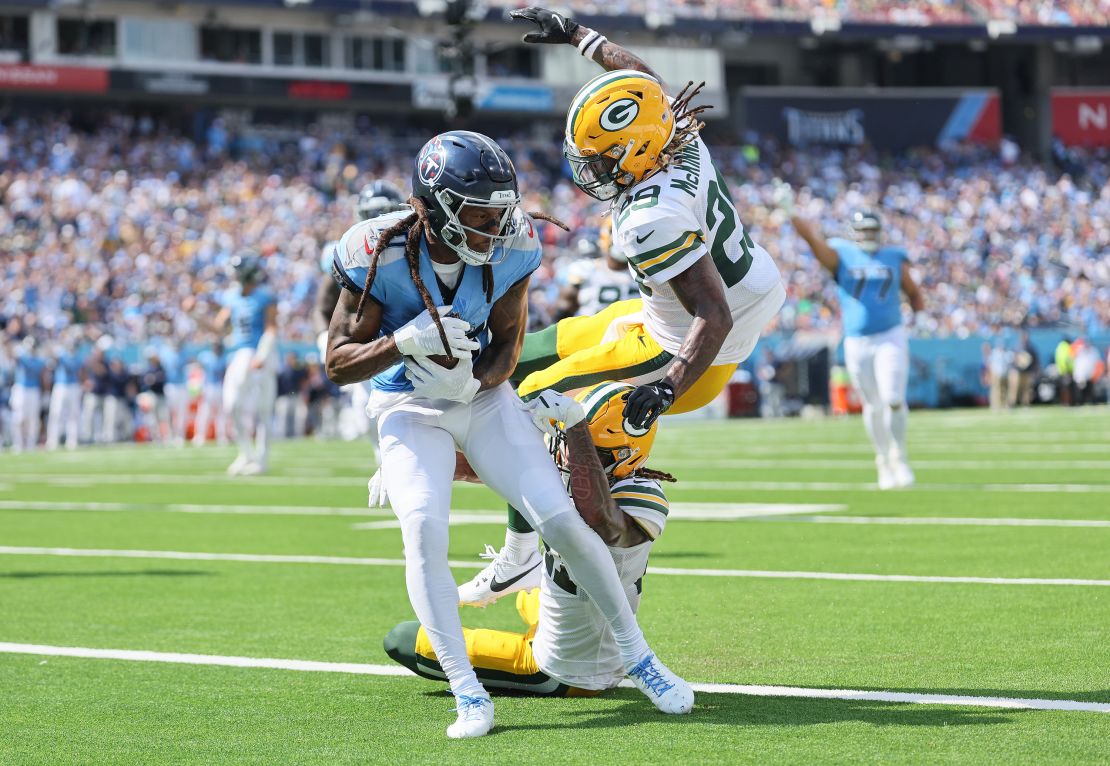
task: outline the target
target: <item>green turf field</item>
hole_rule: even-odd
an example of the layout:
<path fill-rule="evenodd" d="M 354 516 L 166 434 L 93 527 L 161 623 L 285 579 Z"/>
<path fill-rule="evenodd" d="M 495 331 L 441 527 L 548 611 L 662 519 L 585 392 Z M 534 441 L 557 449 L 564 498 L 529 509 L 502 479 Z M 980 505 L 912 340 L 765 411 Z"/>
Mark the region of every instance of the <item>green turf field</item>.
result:
<path fill-rule="evenodd" d="M 645 580 L 642 625 L 661 658 L 692 682 L 829 689 L 1006 698 L 1100 704 L 1106 712 L 1017 708 L 702 692 L 690 717 L 667 719 L 631 688 L 591 700 L 497 699 L 497 729 L 482 740 L 451 742 L 444 735 L 453 701 L 436 684 L 411 677 L 53 656 L 54 646 L 386 666 L 380 640 L 396 622 L 413 619 L 404 588 L 400 534 L 389 514 L 364 509 L 369 449 L 360 445 L 312 442 L 280 443 L 268 477 L 230 479 L 223 474 L 231 449 L 126 447 L 0 458 L 0 764 L 125 763 L 907 763 L 1110 763 L 1110 410 L 1098 408 L 992 414 L 984 412 L 913 413 L 910 450 L 920 485 L 911 491 L 876 492 L 873 463 L 860 420 L 664 423 L 651 464 L 680 478 L 668 491 L 675 509 Z M 451 560 L 473 562 L 484 544 L 502 541 L 500 502 L 482 487 L 459 486 L 454 500 L 463 523 L 452 527 Z M 518 629 L 511 602 L 463 613 L 466 625 Z M 239 555 L 239 561 L 190 555 L 199 553 Z M 477 569 L 457 567 L 459 581 Z"/>

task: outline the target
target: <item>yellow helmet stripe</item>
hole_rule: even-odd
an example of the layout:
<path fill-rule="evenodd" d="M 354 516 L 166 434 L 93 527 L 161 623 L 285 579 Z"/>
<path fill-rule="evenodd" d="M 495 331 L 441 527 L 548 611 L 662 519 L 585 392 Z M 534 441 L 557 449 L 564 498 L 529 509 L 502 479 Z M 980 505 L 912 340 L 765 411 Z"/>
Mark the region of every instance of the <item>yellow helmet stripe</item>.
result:
<path fill-rule="evenodd" d="M 566 137 L 572 144 L 578 116 L 590 98 L 601 89 L 610 84 L 624 78 L 642 77 L 648 79 L 654 79 L 642 73 L 632 70 L 616 70 L 598 76 L 586 84 L 575 97 L 568 112 L 568 119 L 566 127 Z"/>
<path fill-rule="evenodd" d="M 599 385 L 586 394 L 583 400 L 583 406 L 587 414 L 586 420 L 588 424 L 594 418 L 597 413 L 609 400 L 613 395 L 619 393 L 628 388 L 627 384 L 616 382 L 612 382 Z"/>

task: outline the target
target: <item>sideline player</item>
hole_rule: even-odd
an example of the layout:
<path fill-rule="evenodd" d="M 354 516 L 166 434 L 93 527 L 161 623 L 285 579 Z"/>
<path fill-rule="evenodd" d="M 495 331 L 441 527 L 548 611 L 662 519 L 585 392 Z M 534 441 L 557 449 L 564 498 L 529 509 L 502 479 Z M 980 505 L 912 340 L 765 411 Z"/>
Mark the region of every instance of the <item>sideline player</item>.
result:
<path fill-rule="evenodd" d="M 567 118 L 564 148 L 576 186 L 597 200 L 610 201 L 613 245 L 627 256 L 642 299 L 616 302 L 593 317 L 571 317 L 528 337 L 513 377 L 524 400 L 547 388 L 566 393 L 610 379 L 637 384 L 628 401 L 629 422 L 644 428 L 662 414 L 696 410 L 713 400 L 723 389 L 740 363 L 750 356 L 765 325 L 777 314 L 786 297 L 780 274 L 769 254 L 751 239 L 739 219 L 726 184 L 699 135 L 698 114 L 706 108 L 689 104 L 699 89 L 688 86 L 672 100 L 664 91 L 656 74 L 638 57 L 591 29 L 541 7 L 510 12 L 511 17 L 535 23 L 540 28 L 523 36 L 526 43 L 570 44 L 607 71 L 587 83 L 573 99 Z M 486 601 L 491 593 L 477 583 L 509 582 L 538 559 L 538 538 L 521 514 L 510 508 L 504 548 L 482 573 L 460 588 L 460 602 L 470 604 Z"/>
<path fill-rule="evenodd" d="M 619 249 L 612 246 L 608 230 L 602 230 L 597 243 L 585 238 L 579 240 L 578 249 L 582 255 L 567 266 L 567 283 L 559 295 L 560 316 L 594 316 L 616 302 L 635 299 L 639 293 L 637 285 L 628 268 L 628 259 Z"/>
<path fill-rule="evenodd" d="M 623 401 L 633 386 L 608 381 L 579 393 L 574 399 L 547 390 L 528 404 L 533 416 L 550 431 L 553 456 L 564 476 L 577 509 L 590 527 L 606 542 L 633 612 L 638 609 L 650 551 L 665 526 L 669 507 L 659 480 L 674 481 L 669 475 L 645 469 L 659 423 L 628 433 Z M 479 677 L 488 688 L 546 696 L 591 696 L 617 685 L 625 675 L 616 646 L 595 606 L 579 596 L 577 586 L 556 552 L 545 551 L 544 566 L 527 579 L 528 592 L 517 593 L 517 609 L 529 628 L 524 633 L 494 630 L 464 630 L 468 653 Z M 383 641 L 389 657 L 424 677 L 442 681 L 444 677 L 425 631 L 414 621 L 395 626 Z M 549 421 L 562 422 L 563 428 L 556 431 Z"/>
<path fill-rule="evenodd" d="M 446 731 L 451 738 L 484 736 L 493 726 L 493 704 L 468 660 L 457 604 L 457 589 L 448 564 L 448 515 L 457 448 L 486 485 L 529 515 L 550 546 L 561 554 L 582 590 L 602 611 L 619 647 L 624 670 L 642 669 L 634 681 L 656 706 L 669 713 L 689 712 L 694 697 L 690 688 L 655 657 L 642 634 L 605 545 L 576 512 L 543 443 L 507 382 L 518 355 L 527 320 L 527 286 L 543 255 L 533 217 L 520 210 L 516 172 L 505 152 L 487 136 L 456 130 L 436 136 L 426 144 L 415 161 L 411 214 L 397 213 L 354 225 L 342 238 L 333 269 L 344 289 L 329 329 L 328 374 L 338 384 L 372 379 L 374 391 L 369 407 L 379 426 L 382 479 L 402 528 L 410 602 L 426 632 L 457 699 L 458 719 Z"/>
<path fill-rule="evenodd" d="M 34 336 L 26 335 L 16 348 L 14 364 L 15 372 L 14 384 L 11 389 L 10 402 L 12 417 L 12 442 L 13 452 L 18 453 L 28 449 L 35 450 L 38 445 L 41 426 L 42 389 L 47 362 L 37 351 L 38 345 Z"/>
<path fill-rule="evenodd" d="M 73 450 L 78 446 L 79 440 L 81 405 L 81 369 L 85 361 L 78 352 L 73 331 L 65 331 L 57 348 L 53 368 L 53 380 L 48 411 L 46 446 L 47 450 L 56 450 L 64 439 L 66 449 Z"/>
<path fill-rule="evenodd" d="M 234 426 L 239 453 L 227 470 L 230 475 L 261 475 L 268 471 L 269 441 L 276 395 L 277 361 L 277 339 L 276 298 L 265 282 L 265 274 L 260 256 L 252 250 L 242 250 L 231 257 L 230 265 L 237 284 L 222 296 L 223 307 L 211 322 L 202 322 L 219 332 L 230 325 L 230 332 L 226 340 L 227 363 L 222 392 L 224 418 Z"/>
<path fill-rule="evenodd" d="M 193 444 L 199 446 L 205 443 L 210 422 L 215 422 L 215 436 L 218 444 L 225 444 L 227 440 L 226 423 L 222 410 L 222 388 L 227 365 L 222 342 L 216 339 L 210 347 L 199 352 L 196 360 L 204 374 L 194 427 Z"/>
<path fill-rule="evenodd" d="M 782 205 L 797 232 L 807 243 L 817 259 L 836 279 L 842 311 L 845 359 L 848 373 L 863 402 L 863 422 L 875 449 L 879 489 L 905 488 L 914 485 L 915 477 L 908 463 L 906 440 L 908 414 L 906 400 L 909 365 L 908 342 L 901 311 L 900 293 L 906 293 L 912 311 L 924 310 L 923 297 L 906 264 L 908 258 L 904 248 L 880 244 L 881 224 L 879 216 L 872 212 L 856 211 L 851 221 L 855 242 L 837 237 L 826 241 L 816 224 L 794 214 L 790 192 L 784 189 L 780 196 Z"/>

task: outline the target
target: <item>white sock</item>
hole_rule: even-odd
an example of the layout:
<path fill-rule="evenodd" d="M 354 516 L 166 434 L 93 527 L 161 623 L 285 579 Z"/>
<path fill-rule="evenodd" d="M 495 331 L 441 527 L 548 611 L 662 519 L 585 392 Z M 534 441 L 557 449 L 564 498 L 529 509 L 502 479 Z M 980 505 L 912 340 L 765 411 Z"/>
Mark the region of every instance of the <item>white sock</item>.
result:
<path fill-rule="evenodd" d="M 891 457 L 902 462 L 907 460 L 906 438 L 908 415 L 906 405 L 900 405 L 896 407 L 884 407 L 885 423 L 891 438 L 890 453 Z"/>
<path fill-rule="evenodd" d="M 888 407 L 877 407 L 864 403 L 862 414 L 866 430 L 877 455 L 885 458 L 890 452 L 891 439 L 884 412 Z"/>
<path fill-rule="evenodd" d="M 537 553 L 538 547 L 538 534 L 534 532 L 519 532 L 506 528 L 505 542 L 502 555 L 509 563 L 521 565 L 525 563 Z"/>

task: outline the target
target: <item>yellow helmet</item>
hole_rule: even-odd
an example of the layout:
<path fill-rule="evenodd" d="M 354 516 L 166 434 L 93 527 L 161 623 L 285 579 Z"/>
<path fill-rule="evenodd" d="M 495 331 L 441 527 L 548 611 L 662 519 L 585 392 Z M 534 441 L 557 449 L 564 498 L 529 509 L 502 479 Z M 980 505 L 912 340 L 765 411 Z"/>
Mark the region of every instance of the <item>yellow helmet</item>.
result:
<path fill-rule="evenodd" d="M 658 420 L 646 429 L 632 427 L 624 418 L 625 398 L 634 390 L 634 386 L 618 382 L 605 382 L 583 390 L 574 397 L 585 409 L 587 426 L 607 473 L 614 478 L 623 478 L 642 467 L 648 459 L 658 429 Z"/>
<path fill-rule="evenodd" d="M 669 100 L 658 81 L 649 75 L 633 70 L 618 70 L 601 74 L 587 83 L 576 95 L 568 112 L 564 149 L 564 153 L 570 164 L 574 183 L 586 193 L 600 200 L 614 199 L 622 189 L 638 183 L 659 167 L 660 154 L 675 135 L 675 119 Z"/>

